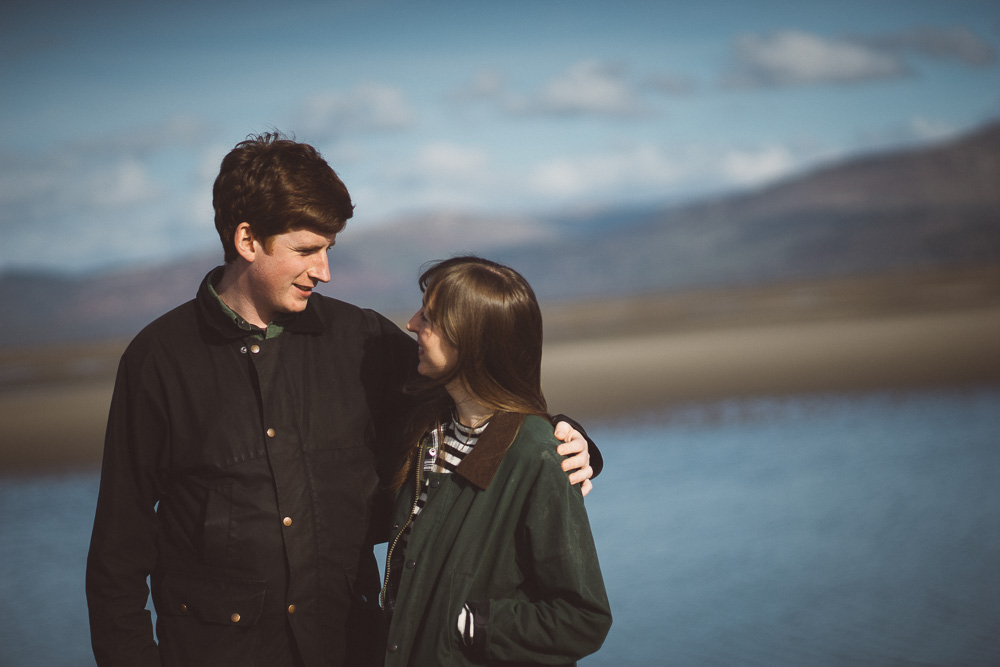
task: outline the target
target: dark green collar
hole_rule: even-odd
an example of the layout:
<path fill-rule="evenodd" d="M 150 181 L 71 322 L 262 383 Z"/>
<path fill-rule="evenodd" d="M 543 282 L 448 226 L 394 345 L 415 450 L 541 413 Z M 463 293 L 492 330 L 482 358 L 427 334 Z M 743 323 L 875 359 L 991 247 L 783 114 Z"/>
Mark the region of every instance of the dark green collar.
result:
<path fill-rule="evenodd" d="M 251 336 L 262 340 L 275 338 L 282 333 L 289 318 L 282 318 L 269 323 L 265 330 L 248 322 L 225 303 L 217 293 L 215 286 L 221 279 L 226 267 L 222 266 L 216 268 L 210 273 L 206 282 L 208 291 L 215 299 L 228 319 L 232 321 L 237 327 Z"/>

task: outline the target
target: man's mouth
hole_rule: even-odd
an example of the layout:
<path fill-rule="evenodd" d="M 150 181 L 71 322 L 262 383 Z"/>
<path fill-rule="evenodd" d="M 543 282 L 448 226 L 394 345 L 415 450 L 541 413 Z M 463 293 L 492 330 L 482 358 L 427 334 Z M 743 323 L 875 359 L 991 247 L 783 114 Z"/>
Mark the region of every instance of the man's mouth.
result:
<path fill-rule="evenodd" d="M 311 294 L 313 287 L 311 286 L 305 286 L 298 284 L 293 284 L 293 286 L 304 292 Z"/>

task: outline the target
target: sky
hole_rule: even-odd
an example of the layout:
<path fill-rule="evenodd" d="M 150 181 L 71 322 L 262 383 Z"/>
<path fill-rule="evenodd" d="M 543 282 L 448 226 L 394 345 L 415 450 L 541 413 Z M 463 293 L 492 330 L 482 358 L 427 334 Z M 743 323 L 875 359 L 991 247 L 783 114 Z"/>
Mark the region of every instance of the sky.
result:
<path fill-rule="evenodd" d="M 71 273 L 155 263 L 221 248 L 212 223 L 211 187 L 222 157 L 247 135 L 278 130 L 317 147 L 347 184 L 357 209 L 347 231 L 386 223 L 399 216 L 432 211 L 551 214 L 679 203 L 774 182 L 851 156 L 944 140 L 1000 119 L 1000 4 L 993 0 L 841 0 L 836 3 L 768 0 L 479 2 L 461 0 L 276 2 L 79 2 L 37 0 L 4 9 L 0 45 L 0 269 Z"/>

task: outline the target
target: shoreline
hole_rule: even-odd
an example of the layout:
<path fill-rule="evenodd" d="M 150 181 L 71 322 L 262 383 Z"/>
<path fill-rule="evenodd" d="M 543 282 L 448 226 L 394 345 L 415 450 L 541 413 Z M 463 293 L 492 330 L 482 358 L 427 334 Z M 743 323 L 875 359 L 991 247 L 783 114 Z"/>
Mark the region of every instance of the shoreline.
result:
<path fill-rule="evenodd" d="M 555 340 L 546 345 L 543 361 L 543 387 L 552 411 L 569 414 L 583 423 L 616 419 L 685 404 L 734 398 L 930 388 L 957 388 L 1000 383 L 1000 305 L 875 316 L 862 316 L 765 323 L 758 321 L 738 325 L 655 333 L 638 328 L 634 334 Z M 99 466 L 106 418 L 114 381 L 113 367 L 121 348 L 102 343 L 105 357 L 81 360 L 79 346 L 70 355 L 77 366 L 101 369 L 97 375 L 73 380 L 49 372 L 46 381 L 0 390 L 0 417 L 7 426 L 0 452 L 0 469 L 6 474 L 69 470 Z"/>
<path fill-rule="evenodd" d="M 560 343 L 547 350 L 543 365 L 543 387 L 552 410 L 588 419 L 608 419 L 685 403 L 709 402 L 733 398 L 936 388 L 957 388 L 1000 383 L 1000 306 L 968 310 L 748 326 L 657 335 L 644 334 L 610 341 L 587 341 Z"/>

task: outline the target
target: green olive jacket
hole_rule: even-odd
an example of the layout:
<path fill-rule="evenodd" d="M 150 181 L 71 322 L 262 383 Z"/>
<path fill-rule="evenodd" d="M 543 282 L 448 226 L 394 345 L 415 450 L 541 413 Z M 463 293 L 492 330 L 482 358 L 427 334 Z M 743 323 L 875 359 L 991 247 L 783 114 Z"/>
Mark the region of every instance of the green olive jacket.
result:
<path fill-rule="evenodd" d="M 415 472 L 396 496 L 386 578 L 387 609 L 392 610 L 386 638 L 385 666 L 480 665 L 502 662 L 506 665 L 569 665 L 600 648 L 611 626 L 610 608 L 580 487 L 571 486 L 563 469 L 550 424 L 540 417 L 504 413 L 496 415 L 453 474 Z M 429 476 L 428 500 L 412 525 L 404 557 L 393 551 L 394 544 L 410 516 L 421 478 Z M 460 611 L 467 602 L 476 610 L 476 632 L 473 646 L 465 647 L 456 626 Z"/>

